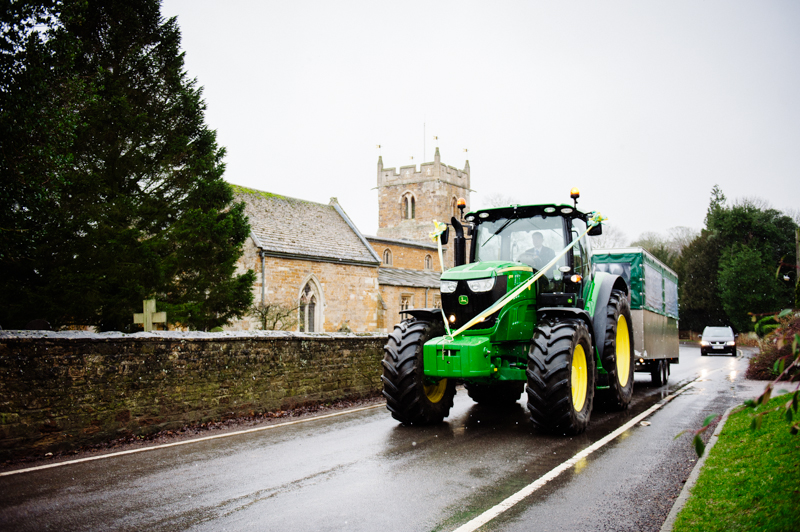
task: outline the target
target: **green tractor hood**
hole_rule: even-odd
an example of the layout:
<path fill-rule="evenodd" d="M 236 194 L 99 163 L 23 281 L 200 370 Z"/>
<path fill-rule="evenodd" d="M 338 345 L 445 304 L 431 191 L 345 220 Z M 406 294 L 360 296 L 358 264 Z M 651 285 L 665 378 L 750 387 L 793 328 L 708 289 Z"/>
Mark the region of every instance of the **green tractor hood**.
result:
<path fill-rule="evenodd" d="M 528 272 L 532 274 L 533 269 L 531 267 L 518 262 L 502 261 L 486 261 L 458 266 L 444 272 L 441 277 L 442 280 L 451 280 L 453 281 L 482 279 L 512 273 Z M 531 275 L 520 275 L 526 280 Z"/>

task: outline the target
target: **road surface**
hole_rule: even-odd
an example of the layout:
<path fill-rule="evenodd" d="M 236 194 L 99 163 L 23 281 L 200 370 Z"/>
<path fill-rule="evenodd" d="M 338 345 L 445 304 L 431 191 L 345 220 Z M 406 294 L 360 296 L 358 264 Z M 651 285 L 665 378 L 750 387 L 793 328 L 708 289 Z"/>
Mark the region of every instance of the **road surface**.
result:
<path fill-rule="evenodd" d="M 698 348 L 681 346 L 681 363 L 673 366 L 668 386 L 653 387 L 648 374 L 637 374 L 634 401 L 626 413 L 594 411 L 589 431 L 575 438 L 539 434 L 529 422 L 523 394 L 518 405 L 500 412 L 476 405 L 460 389 L 450 416 L 438 427 L 401 427 L 382 406 L 231 436 L 51 468 L 0 476 L 0 530 L 10 530 L 284 531 L 443 531 L 476 529 L 469 523 L 560 466 L 564 471 L 482 525 L 478 530 L 527 531 L 586 530 L 659 530 L 695 461 L 689 435 L 673 440 L 680 430 L 701 428 L 703 419 L 755 395 L 764 384 L 742 381 L 747 356 L 700 356 Z M 637 421 L 601 448 L 571 463 L 565 462 L 632 420 Z M 634 418 L 656 405 L 657 410 L 640 421 Z"/>

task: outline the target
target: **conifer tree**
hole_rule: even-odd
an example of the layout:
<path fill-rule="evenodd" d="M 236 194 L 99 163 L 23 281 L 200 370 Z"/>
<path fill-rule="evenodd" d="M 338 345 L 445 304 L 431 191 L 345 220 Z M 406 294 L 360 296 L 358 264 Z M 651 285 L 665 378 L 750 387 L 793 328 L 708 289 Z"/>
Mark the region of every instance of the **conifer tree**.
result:
<path fill-rule="evenodd" d="M 209 329 L 246 314 L 252 301 L 253 271 L 237 275 L 234 267 L 250 229 L 241 205 L 232 205 L 233 193 L 222 178 L 224 149 L 217 147 L 215 133 L 204 124 L 204 105 L 199 87 L 185 75 L 177 21 L 161 18 L 159 0 L 89 1 L 77 2 L 12 2 L 14 9 L 3 15 L 3 61 L 14 66 L 15 75 L 2 76 L 0 122 L 4 140 L 9 135 L 24 139 L 0 153 L 2 177 L 0 233 L 4 247 L 0 261 L 0 327 L 20 327 L 33 318 L 45 318 L 56 327 L 93 324 L 103 330 L 132 330 L 132 314 L 141 311 L 142 299 L 155 297 L 170 321 L 196 329 Z"/>

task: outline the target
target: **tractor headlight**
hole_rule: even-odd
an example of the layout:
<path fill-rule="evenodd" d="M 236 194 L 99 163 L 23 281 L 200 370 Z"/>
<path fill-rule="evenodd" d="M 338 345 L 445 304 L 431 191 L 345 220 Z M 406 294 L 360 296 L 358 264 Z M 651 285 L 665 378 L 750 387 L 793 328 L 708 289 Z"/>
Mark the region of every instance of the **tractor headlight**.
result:
<path fill-rule="evenodd" d="M 485 292 L 491 290 L 493 287 L 495 282 L 495 278 L 491 276 L 491 278 L 467 281 L 468 286 L 472 292 Z"/>
<path fill-rule="evenodd" d="M 457 285 L 457 281 L 452 281 L 442 280 L 441 282 L 440 289 L 441 293 L 452 293 L 456 291 Z"/>

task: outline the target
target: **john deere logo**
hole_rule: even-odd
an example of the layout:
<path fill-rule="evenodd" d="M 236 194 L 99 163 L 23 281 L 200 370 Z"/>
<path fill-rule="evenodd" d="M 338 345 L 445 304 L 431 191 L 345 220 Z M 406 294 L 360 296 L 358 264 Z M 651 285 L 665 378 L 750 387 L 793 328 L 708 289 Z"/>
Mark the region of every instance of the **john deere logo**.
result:
<path fill-rule="evenodd" d="M 468 300 L 468 296 L 464 295 L 460 295 L 458 300 L 460 305 L 467 305 L 469 301 Z"/>

